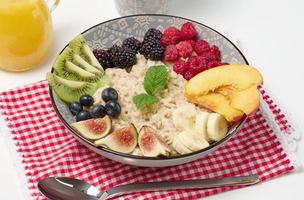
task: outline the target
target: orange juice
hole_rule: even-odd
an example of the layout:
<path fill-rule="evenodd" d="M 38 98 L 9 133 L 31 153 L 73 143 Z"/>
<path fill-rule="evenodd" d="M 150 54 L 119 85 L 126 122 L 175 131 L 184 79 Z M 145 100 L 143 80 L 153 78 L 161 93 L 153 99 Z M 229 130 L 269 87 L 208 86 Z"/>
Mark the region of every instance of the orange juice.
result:
<path fill-rule="evenodd" d="M 45 60 L 49 52 L 52 41 L 53 34 L 52 31 L 52 23 L 49 10 L 44 0 L 0 0 L 0 68 L 9 71 L 24 71 L 35 67 Z"/>

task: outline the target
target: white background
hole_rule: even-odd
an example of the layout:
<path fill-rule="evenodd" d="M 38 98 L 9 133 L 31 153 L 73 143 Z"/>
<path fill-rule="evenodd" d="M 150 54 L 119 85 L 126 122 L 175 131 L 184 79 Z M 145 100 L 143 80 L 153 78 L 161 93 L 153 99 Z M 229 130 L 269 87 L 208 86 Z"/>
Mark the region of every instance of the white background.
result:
<path fill-rule="evenodd" d="M 279 103 L 284 105 L 292 115 L 294 119 L 303 130 L 304 97 L 303 93 L 304 79 L 303 49 L 304 43 L 304 11 L 304 1 L 300 0 L 229 0 L 173 0 L 175 4 L 171 6 L 170 14 L 186 17 L 206 24 L 222 32 L 227 33 L 233 40 L 238 40 L 241 48 L 251 64 L 255 66 L 262 72 L 267 86 L 275 96 Z M 50 69 L 55 57 L 69 40 L 84 30 L 96 24 L 119 16 L 112 0 L 63 0 L 53 14 L 54 34 L 54 42 L 52 54 L 48 60 L 37 69 L 22 73 L 11 73 L 0 71 L 0 91 L 43 79 Z M 224 199 L 229 200 L 244 199 L 248 200 L 265 199 L 304 199 L 304 191 L 303 187 L 304 177 L 302 170 L 256 186 L 224 193 L 208 199 Z M 20 200 L 24 199 L 21 188 L 21 183 L 17 175 L 15 165 L 1 134 L 0 139 L 0 200 Z M 303 139 L 299 144 L 297 155 L 301 161 L 304 157 Z"/>

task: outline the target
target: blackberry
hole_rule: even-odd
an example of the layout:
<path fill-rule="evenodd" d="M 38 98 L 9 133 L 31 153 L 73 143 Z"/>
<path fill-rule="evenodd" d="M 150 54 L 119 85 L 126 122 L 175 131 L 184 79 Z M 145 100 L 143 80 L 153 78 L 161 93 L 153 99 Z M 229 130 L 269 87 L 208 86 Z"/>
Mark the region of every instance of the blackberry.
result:
<path fill-rule="evenodd" d="M 93 52 L 95 56 L 104 69 L 113 67 L 112 61 L 110 55 L 107 50 L 99 49 L 94 49 Z"/>
<path fill-rule="evenodd" d="M 162 60 L 162 58 L 164 54 L 165 49 L 164 48 L 158 40 L 152 40 L 152 39 L 148 41 L 144 41 L 141 48 L 139 52 L 147 59 L 156 60 Z"/>
<path fill-rule="evenodd" d="M 129 48 L 116 45 L 113 45 L 109 50 L 110 55 L 113 63 L 115 67 L 123 68 L 127 68 L 133 66 L 136 62 L 136 53 L 135 53 L 130 49 Z"/>
<path fill-rule="evenodd" d="M 141 47 L 141 42 L 135 38 L 133 37 L 128 37 L 130 38 L 126 38 L 123 42 L 123 46 L 128 48 L 132 50 L 133 52 L 138 53 L 138 52 Z"/>
<path fill-rule="evenodd" d="M 155 40 L 161 41 L 159 40 L 161 39 L 163 34 L 159 30 L 154 28 L 150 28 L 145 34 L 144 37 L 144 41 Z"/>

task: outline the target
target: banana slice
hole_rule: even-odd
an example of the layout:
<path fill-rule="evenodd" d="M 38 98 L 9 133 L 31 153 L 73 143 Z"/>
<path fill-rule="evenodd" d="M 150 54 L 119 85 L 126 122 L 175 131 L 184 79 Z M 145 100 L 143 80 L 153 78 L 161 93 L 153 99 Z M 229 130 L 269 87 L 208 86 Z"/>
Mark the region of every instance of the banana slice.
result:
<path fill-rule="evenodd" d="M 197 133 L 202 136 L 205 140 L 210 141 L 210 138 L 208 137 L 207 130 L 207 126 L 208 118 L 210 114 L 211 113 L 205 112 L 199 112 L 199 114 L 197 114 L 195 122 L 195 126 L 194 128 Z"/>
<path fill-rule="evenodd" d="M 180 137 L 175 136 L 172 143 L 172 146 L 178 153 L 183 154 L 191 153 L 192 151 L 182 144 L 179 138 Z"/>
<path fill-rule="evenodd" d="M 176 109 L 172 112 L 172 117 L 173 123 L 177 130 L 181 131 L 193 128 L 195 123 L 195 119 L 198 112 L 193 104 L 188 103 Z"/>
<path fill-rule="evenodd" d="M 201 137 L 202 136 L 193 131 L 189 130 L 188 131 L 184 131 L 182 132 L 177 136 L 180 142 L 185 146 L 192 151 L 196 151 L 200 150 L 209 146 L 209 144 L 205 139 Z"/>
<path fill-rule="evenodd" d="M 226 136 L 228 130 L 228 126 L 227 122 L 224 117 L 219 114 L 215 113 L 211 113 L 208 118 L 207 127 L 207 131 L 209 138 L 213 140 L 218 141 L 225 137 L 225 134 Z"/>

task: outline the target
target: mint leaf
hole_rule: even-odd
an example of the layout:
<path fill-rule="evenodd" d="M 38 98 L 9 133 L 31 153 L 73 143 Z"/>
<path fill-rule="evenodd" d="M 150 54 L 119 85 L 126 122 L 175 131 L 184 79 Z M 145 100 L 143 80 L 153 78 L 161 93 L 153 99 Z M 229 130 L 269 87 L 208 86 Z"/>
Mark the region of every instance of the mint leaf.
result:
<path fill-rule="evenodd" d="M 142 109 L 143 108 L 151 105 L 159 101 L 159 99 L 157 97 L 147 94 L 142 93 L 142 94 L 137 95 L 133 97 L 133 101 L 138 109 Z"/>
<path fill-rule="evenodd" d="M 164 90 L 168 80 L 168 72 L 165 65 L 159 65 L 157 66 L 151 66 L 147 71 L 145 75 L 144 82 L 144 88 L 146 92 L 150 95 L 155 95 L 159 93 Z"/>

